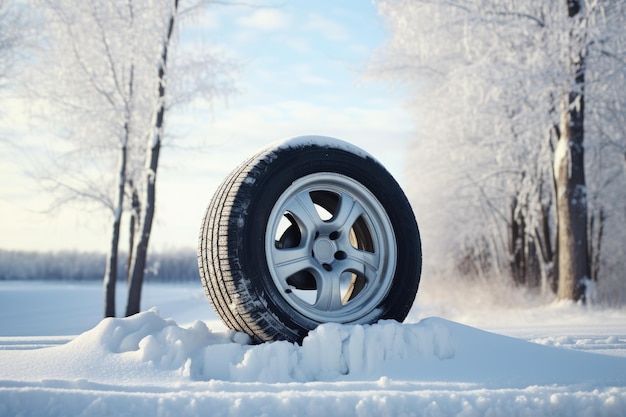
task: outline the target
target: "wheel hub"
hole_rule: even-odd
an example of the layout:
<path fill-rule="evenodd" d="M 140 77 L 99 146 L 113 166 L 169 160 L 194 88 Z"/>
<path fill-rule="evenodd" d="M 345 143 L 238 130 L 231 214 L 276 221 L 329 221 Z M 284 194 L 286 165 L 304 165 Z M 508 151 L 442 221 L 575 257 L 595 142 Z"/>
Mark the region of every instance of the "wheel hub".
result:
<path fill-rule="evenodd" d="M 335 243 L 331 240 L 327 238 L 321 237 L 316 240 L 313 247 L 313 255 L 317 261 L 321 264 L 327 264 L 331 263 L 334 259 L 334 255 L 337 250 Z"/>

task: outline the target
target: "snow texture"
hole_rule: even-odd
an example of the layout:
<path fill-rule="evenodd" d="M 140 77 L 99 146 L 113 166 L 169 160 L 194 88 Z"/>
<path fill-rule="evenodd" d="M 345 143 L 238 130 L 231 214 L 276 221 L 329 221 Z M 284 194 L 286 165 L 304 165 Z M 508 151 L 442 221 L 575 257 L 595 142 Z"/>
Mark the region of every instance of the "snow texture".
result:
<path fill-rule="evenodd" d="M 76 337 L 0 337 L 0 416 L 227 416 L 294 416 L 298 415 L 375 416 L 626 416 L 626 358 L 621 350 L 605 354 L 589 353 L 577 348 L 600 343 L 607 349 L 623 349 L 626 343 L 623 335 L 605 337 L 549 336 L 529 341 L 488 332 L 438 317 L 425 318 L 415 323 L 382 322 L 372 325 L 353 325 L 325 324 L 310 333 L 300 345 L 284 342 L 250 345 L 246 335 L 227 330 L 210 320 L 178 325 L 172 318 L 162 318 L 156 307 L 128 318 L 107 318 Z M 164 286 L 162 300 L 178 296 L 171 288 Z M 83 291 L 66 291 L 68 299 Z M 9 328 L 20 321 L 16 319 L 7 323 Z M 57 326 L 53 315 L 48 326 Z M 565 325 L 575 329 L 574 322 Z"/>
<path fill-rule="evenodd" d="M 568 168 L 568 177 L 571 176 L 571 172 L 570 149 L 568 141 L 561 139 L 557 142 L 557 144 L 554 155 L 554 174 L 558 182 L 561 172 L 561 168 L 565 163 Z"/>
<path fill-rule="evenodd" d="M 365 159 L 371 159 L 378 162 L 377 159 L 364 150 L 350 143 L 333 137 L 314 135 L 304 135 L 273 143 L 269 148 L 285 149 L 288 148 L 298 148 L 312 145 L 316 145 L 322 147 L 339 149 L 359 156 Z"/>

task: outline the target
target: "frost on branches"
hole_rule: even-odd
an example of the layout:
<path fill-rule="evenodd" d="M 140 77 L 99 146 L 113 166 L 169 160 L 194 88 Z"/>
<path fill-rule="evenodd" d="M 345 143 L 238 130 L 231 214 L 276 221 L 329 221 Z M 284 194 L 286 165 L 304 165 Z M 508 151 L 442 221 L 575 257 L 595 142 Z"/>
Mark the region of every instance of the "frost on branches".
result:
<path fill-rule="evenodd" d="M 545 2 L 540 0 L 505 2 L 490 0 L 469 1 L 381 0 L 375 2 L 392 35 L 370 70 L 377 76 L 398 79 L 415 89 L 413 106 L 418 134 L 410 149 L 410 172 L 415 178 L 408 191 L 419 217 L 423 239 L 432 245 L 425 267 L 436 271 L 474 277 L 505 277 L 516 285 L 559 294 L 562 298 L 581 299 L 585 277 L 598 282 L 598 297 L 626 300 L 626 290 L 616 277 L 626 267 L 623 252 L 626 236 L 619 225 L 623 223 L 626 179 L 622 161 L 626 145 L 626 97 L 618 92 L 626 88 L 626 36 L 622 28 L 626 23 L 626 5 L 615 0 Z M 557 202 L 561 193 L 571 196 L 566 204 Z M 565 177 L 554 168 L 568 166 Z M 569 177 L 570 184 L 556 184 Z"/>

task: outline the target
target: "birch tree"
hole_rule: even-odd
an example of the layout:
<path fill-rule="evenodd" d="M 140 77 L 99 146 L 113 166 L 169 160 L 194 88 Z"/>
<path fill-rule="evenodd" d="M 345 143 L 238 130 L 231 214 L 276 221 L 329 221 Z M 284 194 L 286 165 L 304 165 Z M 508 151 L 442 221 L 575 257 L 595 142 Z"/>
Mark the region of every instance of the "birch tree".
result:
<path fill-rule="evenodd" d="M 219 97 L 226 97 L 236 92 L 232 77 L 236 69 L 234 63 L 212 54 L 204 54 L 183 58 L 176 54 L 178 45 L 176 37 L 176 32 L 184 17 L 214 1 L 202 0 L 184 4 L 178 0 L 168 1 L 162 10 L 158 54 L 153 70 L 155 76 L 152 88 L 152 116 L 150 126 L 145 141 L 145 160 L 142 179 L 141 201 L 135 206 L 141 209 L 137 218 L 139 235 L 137 243 L 133 249 L 129 266 L 129 290 L 126 309 L 126 316 L 138 313 L 141 308 L 141 295 L 147 263 L 149 243 L 156 207 L 157 174 L 160 156 L 166 136 L 166 116 L 173 108 L 198 97 L 210 102 Z M 188 83 L 189 74 L 194 74 L 195 78 L 193 83 Z"/>
<path fill-rule="evenodd" d="M 145 186 L 144 201 L 142 205 L 139 240 L 132 253 L 130 268 L 131 274 L 126 312 L 127 316 L 138 313 L 140 309 L 141 291 L 143 284 L 149 240 L 155 211 L 156 194 L 156 184 L 158 164 L 164 130 L 166 104 L 167 66 L 174 29 L 178 16 L 179 0 L 174 0 L 168 16 L 165 34 L 162 40 L 161 53 L 157 66 L 157 75 L 154 114 L 151 129 L 151 133 L 148 138 L 144 182 Z"/>
<path fill-rule="evenodd" d="M 42 56 L 32 75 L 32 94 L 47 105 L 47 120 L 60 122 L 65 141 L 62 151 L 56 153 L 45 176 L 47 187 L 57 194 L 57 205 L 73 202 L 98 208 L 105 206 L 112 215 L 110 241 L 104 280 L 105 316 L 114 316 L 119 242 L 122 217 L 125 210 L 131 213 L 131 249 L 128 275 L 130 300 L 139 306 L 141 279 L 146 263 L 148 240 L 154 215 L 156 170 L 164 129 L 163 121 L 166 110 L 165 81 L 167 56 L 174 36 L 174 20 L 177 16 L 178 1 L 165 0 L 154 3 L 120 0 L 102 3 L 73 0 L 40 0 L 47 27 Z M 183 83 L 186 88 L 171 94 L 170 105 L 185 103 L 195 99 L 211 100 L 218 94 L 229 94 L 232 90 L 232 78 L 227 75 L 231 65 L 214 56 L 195 57 L 194 75 Z M 141 231 L 137 245 L 133 241 L 135 226 Z M 143 164 L 148 167 L 144 176 Z"/>
<path fill-rule="evenodd" d="M 55 110 L 49 115 L 68 123 L 67 139 L 71 145 L 71 153 L 60 159 L 54 170 L 47 175 L 47 182 L 57 193 L 59 201 L 89 201 L 104 205 L 112 213 L 110 242 L 107 253 L 104 280 L 104 313 L 106 317 L 115 316 L 115 299 L 118 265 L 118 250 L 126 184 L 130 180 L 128 164 L 135 162 L 130 152 L 139 132 L 145 130 L 145 107 L 135 92 L 143 88 L 141 79 L 135 76 L 136 72 L 140 74 L 145 64 L 138 55 L 139 46 L 134 40 L 139 29 L 135 19 L 136 10 L 132 0 L 117 1 L 104 3 L 45 0 L 41 4 L 48 27 L 47 50 L 39 68 L 46 72 L 38 73 L 36 95 L 52 104 Z M 104 172 L 84 166 L 95 159 L 99 161 Z M 139 15 L 146 13 L 140 8 Z"/>
<path fill-rule="evenodd" d="M 473 1 L 386 0 L 376 2 L 393 35 L 374 67 L 374 74 L 403 80 L 415 89 L 414 107 L 420 133 L 412 154 L 414 175 L 425 175 L 420 169 L 441 174 L 431 196 L 415 195 L 416 205 L 435 204 L 442 217 L 435 220 L 443 230 L 442 254 L 456 253 L 457 265 L 473 264 L 496 273 L 507 272 L 518 284 L 534 282 L 531 264 L 539 262 L 544 287 L 558 288 L 559 298 L 580 299 L 584 294 L 584 284 L 590 275 L 586 173 L 584 150 L 599 145 L 598 135 L 589 136 L 601 126 L 619 124 L 623 114 L 612 93 L 615 73 L 624 73 L 623 47 L 618 42 L 623 37 L 624 13 L 621 2 L 605 0 L 548 2 L 531 0 L 520 2 L 487 0 Z M 592 88 L 594 106 L 612 109 L 615 118 L 609 119 L 606 113 L 593 112 L 594 118 L 589 119 L 589 92 Z M 601 66 L 610 72 L 596 71 Z M 424 212 L 433 213 L 432 206 Z"/>

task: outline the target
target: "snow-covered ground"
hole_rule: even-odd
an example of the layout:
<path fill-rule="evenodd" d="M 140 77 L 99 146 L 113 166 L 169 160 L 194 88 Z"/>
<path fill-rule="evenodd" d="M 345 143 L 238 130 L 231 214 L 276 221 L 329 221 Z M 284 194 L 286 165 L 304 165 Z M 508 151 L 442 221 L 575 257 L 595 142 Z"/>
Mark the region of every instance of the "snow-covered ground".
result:
<path fill-rule="evenodd" d="M 246 336 L 228 331 L 215 316 L 199 284 L 172 285 L 146 284 L 143 301 L 146 311 L 130 318 L 99 320 L 103 309 L 101 284 L 89 284 L 0 282 L 0 417 L 23 416 L 379 416 L 626 416 L 626 311 L 527 299 L 512 291 L 497 290 L 489 293 L 477 287 L 423 283 L 415 306 L 405 323 L 385 322 L 369 326 L 323 325 L 311 333 L 300 346 L 283 342 L 251 346 Z M 123 288 L 121 284 L 118 310 L 123 310 Z"/>

